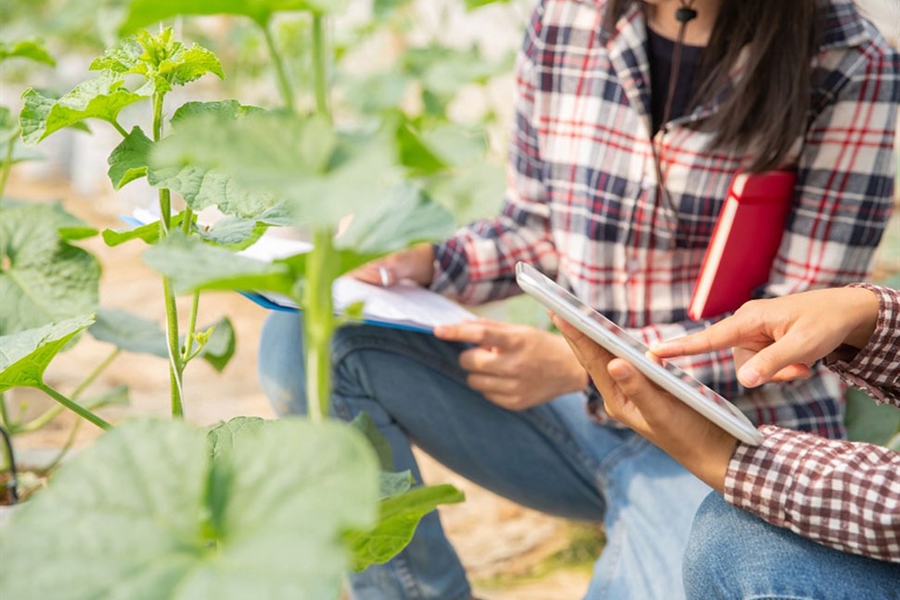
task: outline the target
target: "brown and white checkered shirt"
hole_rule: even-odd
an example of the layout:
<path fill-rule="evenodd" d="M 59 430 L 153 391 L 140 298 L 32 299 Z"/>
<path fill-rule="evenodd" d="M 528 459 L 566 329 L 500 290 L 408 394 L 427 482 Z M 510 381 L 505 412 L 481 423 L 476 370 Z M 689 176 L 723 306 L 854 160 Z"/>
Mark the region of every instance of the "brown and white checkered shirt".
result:
<path fill-rule="evenodd" d="M 770 425 L 759 427 L 765 441 L 756 448 L 739 442 L 728 468 L 725 483 L 725 500 L 731 504 L 755 514 L 769 522 L 789 529 L 805 537 L 839 550 L 900 563 L 900 453 L 872 444 L 831 440 Z M 880 312 L 876 330 L 868 345 L 849 362 L 825 360 L 850 385 L 863 388 L 879 402 L 887 402 L 900 407 L 900 291 L 866 284 L 859 284 L 879 294 Z"/>

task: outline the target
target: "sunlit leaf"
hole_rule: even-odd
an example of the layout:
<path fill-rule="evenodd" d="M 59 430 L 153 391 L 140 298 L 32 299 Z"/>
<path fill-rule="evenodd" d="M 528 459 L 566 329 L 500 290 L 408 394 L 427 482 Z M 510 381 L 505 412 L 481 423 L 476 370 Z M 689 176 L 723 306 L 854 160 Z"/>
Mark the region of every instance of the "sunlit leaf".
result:
<path fill-rule="evenodd" d="M 12 58 L 23 58 L 51 66 L 55 66 L 56 62 L 47 50 L 42 40 L 23 40 L 13 43 L 8 43 L 0 42 L 0 62 Z"/>
<path fill-rule="evenodd" d="M 372 564 L 381 564 L 388 561 L 409 543 L 421 518 L 441 504 L 462 502 L 464 498 L 462 493 L 449 484 L 414 488 L 401 495 L 384 499 L 380 503 L 379 523 L 375 528 L 363 534 L 355 533 L 347 535 L 353 551 L 353 570 L 360 571 Z"/>
<path fill-rule="evenodd" d="M 134 0 L 131 4 L 128 17 L 120 29 L 120 35 L 130 33 L 140 28 L 181 15 L 207 15 L 224 14 L 245 16 L 264 26 L 273 13 L 283 11 L 315 11 L 321 13 L 331 13 L 343 11 L 346 5 L 346 0 Z"/>
<path fill-rule="evenodd" d="M 129 105 L 149 97 L 151 91 L 144 87 L 134 93 L 123 87 L 124 82 L 122 78 L 109 72 L 103 72 L 97 78 L 78 85 L 70 92 L 55 100 L 47 97 L 30 88 L 23 94 L 24 106 L 20 115 L 20 122 L 22 129 L 23 141 L 28 144 L 35 144 L 49 135 L 63 128 L 78 124 L 82 121 L 93 118 L 113 123 L 122 109 Z"/>
<path fill-rule="evenodd" d="M 0 336 L 0 392 L 15 387 L 41 385 L 44 372 L 51 361 L 76 334 L 90 326 L 93 321 L 93 315 L 83 315 L 74 318 L 56 322 L 38 328 L 30 329 L 9 335 Z"/>

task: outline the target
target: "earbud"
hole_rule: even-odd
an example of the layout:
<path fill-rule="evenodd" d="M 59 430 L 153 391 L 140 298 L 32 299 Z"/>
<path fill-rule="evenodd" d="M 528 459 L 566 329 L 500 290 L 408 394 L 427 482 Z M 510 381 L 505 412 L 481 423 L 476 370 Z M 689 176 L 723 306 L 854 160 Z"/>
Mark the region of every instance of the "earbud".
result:
<path fill-rule="evenodd" d="M 685 6 L 681 6 L 676 10 L 675 15 L 676 20 L 682 23 L 686 23 L 693 19 L 697 17 L 697 11 L 691 8 Z"/>

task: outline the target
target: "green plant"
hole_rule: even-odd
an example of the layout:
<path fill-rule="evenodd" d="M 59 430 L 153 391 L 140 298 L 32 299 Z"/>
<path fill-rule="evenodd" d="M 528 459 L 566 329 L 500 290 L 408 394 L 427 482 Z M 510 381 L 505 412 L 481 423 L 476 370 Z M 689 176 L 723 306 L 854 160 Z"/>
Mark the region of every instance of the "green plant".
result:
<path fill-rule="evenodd" d="M 100 585 L 120 585 L 123 590 L 151 589 L 167 597 L 165 585 L 177 581 L 183 597 L 205 597 L 206 590 L 238 582 L 244 574 L 227 559 L 236 539 L 249 544 L 267 558 L 283 550 L 308 553 L 303 527 L 320 528 L 337 550 L 316 557 L 324 567 L 272 581 L 302 598 L 336 594 L 335 573 L 388 560 L 408 542 L 419 519 L 440 503 L 461 501 L 462 495 L 450 486 L 414 487 L 409 473 L 391 473 L 392 461 L 370 423 L 357 422 L 358 433 L 322 421 L 327 414 L 330 391 L 329 340 L 339 321 L 333 314 L 330 287 L 337 276 L 381 254 L 447 232 L 453 221 L 410 180 L 444 168 L 401 114 L 389 119 L 377 131 L 347 132 L 332 126 L 325 74 L 324 8 L 299 2 L 209 3 L 221 13 L 225 4 L 266 28 L 274 8 L 312 9 L 316 112 L 305 117 L 294 113 L 290 84 L 281 68 L 279 79 L 286 111 L 268 111 L 230 101 L 184 104 L 166 121 L 164 103 L 167 92 L 207 73 L 224 76 L 217 58 L 204 48 L 182 46 L 167 28 L 155 35 L 142 30 L 92 63 L 99 75 L 56 100 L 29 89 L 20 118 L 24 141 L 33 144 L 63 128 L 96 119 L 109 123 L 124 138 L 109 158 L 109 175 L 116 189 L 144 176 L 158 191 L 160 221 L 130 230 L 103 232 L 109 246 L 139 239 L 151 244 L 145 262 L 162 274 L 167 317 L 165 343 L 169 364 L 173 417 L 184 415 L 183 375 L 186 364 L 210 348 L 213 330 L 197 331 L 198 295 L 202 289 L 252 289 L 290 294 L 302 307 L 306 324 L 312 425 L 264 426 L 239 418 L 214 436 L 212 466 L 199 459 L 197 436 L 178 423 L 121 425 L 59 472 L 58 480 L 15 520 L 7 533 L 16 540 L 3 564 L 28 565 L 48 552 L 44 537 L 53 538 L 48 515 L 83 494 L 92 499 L 103 481 L 122 489 L 121 506 L 135 506 L 136 483 L 115 466 L 114 455 L 140 455 L 137 476 L 159 472 L 154 445 L 184 447 L 185 469 L 159 485 L 165 490 L 185 479 L 192 497 L 161 492 L 142 496 L 138 510 L 121 514 L 146 533 L 156 522 L 136 515 L 170 515 L 178 523 L 154 533 L 154 542 L 135 552 L 143 571 L 120 550 L 144 542 L 106 524 L 80 528 L 75 541 L 120 549 L 99 560 L 109 578 L 90 579 Z M 70 339 L 91 325 L 95 317 L 84 316 L 17 333 L 2 341 L 14 350 L 0 366 L 0 382 L 6 387 L 35 386 L 104 429 L 110 424 L 43 383 L 45 367 Z M 341 480 L 361 485 L 338 494 L 352 497 L 357 517 L 322 507 L 334 497 L 326 479 L 287 484 L 280 471 L 307 470 L 320 463 L 329 438 L 342 437 L 336 444 L 350 447 L 366 436 L 381 450 L 377 460 L 340 457 L 326 469 L 330 474 L 358 461 L 360 473 Z M 293 502 L 291 485 L 301 485 L 316 509 L 285 520 L 260 521 L 273 537 L 256 539 L 242 529 L 225 528 L 230 504 L 248 495 L 261 468 L 271 470 L 271 491 L 257 511 L 279 510 Z M 251 243 L 269 226 L 298 222 L 310 229 L 314 251 L 266 265 L 238 257 L 234 251 Z M 100 312 L 95 336 L 129 349 L 158 353 L 158 338 L 128 316 Z M 152 135 L 119 124 L 122 107 L 141 102 L 149 103 L 153 116 Z M 193 212 L 214 204 L 228 217 L 210 229 L 198 226 Z M 182 338 L 174 297 L 183 291 L 192 295 L 192 309 Z M 88 594 L 51 580 L 41 591 L 29 588 L 30 597 Z M 28 585 L 15 574 L 28 571 L 13 567 L 3 575 L 3 587 L 17 598 Z M 219 467 L 217 449 L 225 438 L 233 440 L 233 454 L 245 457 L 235 465 Z M 347 212 L 358 213 L 348 231 L 335 241 L 336 221 Z M 365 480 L 380 481 L 380 491 L 367 492 Z M 133 582 L 132 575 L 152 581 L 150 589 Z M 184 201 L 184 210 L 173 215 L 173 199 Z M 150 6 L 139 1 L 132 6 L 132 16 Z M 276 455 L 259 447 L 296 450 Z M 90 510 L 80 518 L 95 522 Z M 286 469 L 287 456 L 297 463 Z M 182 156 L 185 145 L 196 150 Z"/>

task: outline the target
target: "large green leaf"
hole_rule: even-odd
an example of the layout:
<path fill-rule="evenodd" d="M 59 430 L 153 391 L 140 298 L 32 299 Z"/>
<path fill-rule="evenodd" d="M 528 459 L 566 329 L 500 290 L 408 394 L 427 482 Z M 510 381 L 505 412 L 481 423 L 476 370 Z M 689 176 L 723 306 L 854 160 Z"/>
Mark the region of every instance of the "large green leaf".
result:
<path fill-rule="evenodd" d="M 12 58 L 23 58 L 51 66 L 55 66 L 56 62 L 47 50 L 42 40 L 23 40 L 15 43 L 8 43 L 0 42 L 0 62 Z"/>
<path fill-rule="evenodd" d="M 146 264 L 172 281 L 176 293 L 186 293 L 201 290 L 252 290 L 291 294 L 296 278 L 286 261 L 265 263 L 237 255 L 232 251 L 179 235 L 171 235 L 162 242 L 146 251 L 142 256 Z"/>
<path fill-rule="evenodd" d="M 211 427 L 207 431 L 207 441 L 211 455 L 215 461 L 223 456 L 233 452 L 235 445 L 243 442 L 249 436 L 256 436 L 263 428 L 271 426 L 275 422 L 257 417 L 235 417 L 226 422 L 223 422 Z"/>
<path fill-rule="evenodd" d="M 378 526 L 364 533 L 355 532 L 348 535 L 353 554 L 353 569 L 359 572 L 372 564 L 381 564 L 388 561 L 405 547 L 410 541 L 421 518 L 442 504 L 456 503 L 464 501 L 464 495 L 450 484 L 414 488 L 401 495 L 395 496 L 381 500 Z"/>
<path fill-rule="evenodd" d="M 0 336 L 41 326 L 51 322 L 95 311 L 98 305 L 100 266 L 94 257 L 86 251 L 68 244 L 67 240 L 81 239 L 97 232 L 63 210 L 59 203 L 31 203 L 11 204 L 5 201 L 0 206 L 3 218 L 0 222 L 0 308 Z"/>
<path fill-rule="evenodd" d="M 348 427 L 329 422 L 317 425 L 303 421 L 281 421 L 256 435 L 246 435 L 229 451 L 212 460 L 204 433 L 180 422 L 137 421 L 120 426 L 62 466 L 50 486 L 35 496 L 7 526 L 0 554 L 0 594 L 3 598 L 73 600 L 104 598 L 188 600 L 214 598 L 221 600 L 323 598 L 337 598 L 349 557 L 340 532 L 371 527 L 376 513 L 377 462 L 364 441 Z"/>
<path fill-rule="evenodd" d="M 36 386 L 42 384 L 44 371 L 55 356 L 77 333 L 90 326 L 93 321 L 93 315 L 84 315 L 9 335 L 0 336 L 0 393 L 13 387 Z"/>
<path fill-rule="evenodd" d="M 151 169 L 182 168 L 187 165 L 225 170 L 247 189 L 267 190 L 293 203 L 298 221 L 311 225 L 335 227 L 340 219 L 350 213 L 358 213 L 385 202 L 391 197 L 392 189 L 410 172 L 428 171 L 444 163 L 430 153 L 406 122 L 395 123 L 367 136 L 336 133 L 321 119 L 278 114 L 252 114 L 238 121 L 210 117 L 186 119 L 171 136 L 159 143 L 151 154 Z"/>
<path fill-rule="evenodd" d="M 257 217 L 269 211 L 279 203 L 272 193 L 241 185 L 228 171 L 203 164 L 180 165 L 149 169 L 148 182 L 155 187 L 167 188 L 181 196 L 189 207 L 196 211 L 216 205 L 222 213 L 246 219 Z M 191 102 L 179 108 L 172 117 L 173 130 L 177 133 L 181 125 L 196 120 L 213 121 L 217 124 L 239 120 L 251 115 L 265 114 L 264 110 L 257 107 L 241 105 L 234 100 L 215 102 Z M 140 142 L 140 152 L 128 156 L 135 161 L 128 164 L 133 170 L 137 163 L 147 168 L 152 141 Z"/>
<path fill-rule="evenodd" d="M 341 249 L 348 249 L 367 254 L 384 254 L 407 247 L 413 243 L 445 238 L 451 233 L 454 227 L 453 217 L 445 208 L 431 201 L 421 190 L 409 185 L 403 185 L 395 189 L 394 197 L 390 202 L 354 216 L 349 227 L 336 241 L 336 246 Z"/>
<path fill-rule="evenodd" d="M 314 11 L 320 13 L 332 13 L 344 10 L 347 0 L 135 0 L 131 4 L 128 16 L 120 30 L 121 35 L 130 33 L 140 28 L 180 15 L 206 15 L 225 14 L 246 16 L 261 25 L 266 25 L 272 14 L 281 11 Z"/>
<path fill-rule="evenodd" d="M 123 87 L 124 81 L 121 76 L 106 72 L 102 72 L 99 77 L 80 84 L 70 92 L 55 100 L 46 97 L 32 88 L 23 93 L 24 105 L 19 117 L 25 144 L 34 144 L 60 129 L 77 124 L 87 119 L 94 118 L 113 123 L 122 109 L 129 105 L 149 97 L 152 91 L 145 86 L 134 92 Z"/>

